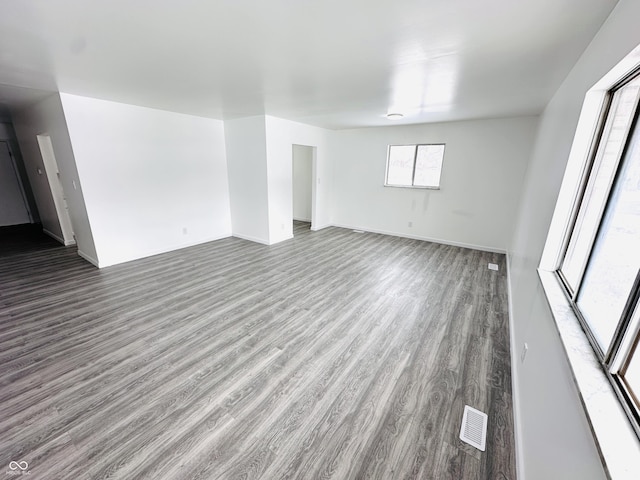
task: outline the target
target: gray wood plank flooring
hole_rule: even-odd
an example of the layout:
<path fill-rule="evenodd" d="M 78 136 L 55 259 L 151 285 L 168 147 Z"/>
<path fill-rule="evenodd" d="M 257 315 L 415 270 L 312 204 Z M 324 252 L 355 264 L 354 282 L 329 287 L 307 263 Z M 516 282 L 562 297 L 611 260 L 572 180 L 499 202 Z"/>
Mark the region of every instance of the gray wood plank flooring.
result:
<path fill-rule="evenodd" d="M 502 255 L 425 242 L 334 228 L 311 233 L 307 224 L 295 222 L 295 239 L 269 247 L 231 238 L 99 270 L 78 257 L 74 249 L 33 241 L 0 243 L 0 466 L 8 472 L 10 461 L 27 461 L 31 479 L 515 479 L 505 260 Z M 476 450 L 457 439 L 465 403 L 489 413 L 486 453 Z M 499 263 L 500 272 L 487 270 L 487 262 Z"/>

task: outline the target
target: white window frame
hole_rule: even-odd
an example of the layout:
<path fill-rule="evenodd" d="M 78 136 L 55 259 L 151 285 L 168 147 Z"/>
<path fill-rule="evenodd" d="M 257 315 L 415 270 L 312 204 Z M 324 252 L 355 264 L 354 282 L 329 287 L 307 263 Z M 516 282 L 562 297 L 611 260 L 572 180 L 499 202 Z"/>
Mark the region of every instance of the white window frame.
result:
<path fill-rule="evenodd" d="M 566 287 L 558 271 L 562 263 L 582 197 L 582 193 L 603 123 L 603 116 L 607 109 L 611 91 L 628 78 L 640 71 L 640 45 L 589 90 L 586 94 L 557 202 L 538 271 L 542 286 L 555 322 L 589 423 L 604 466 L 610 478 L 616 480 L 624 478 L 635 479 L 640 465 L 640 441 L 637 422 L 621 392 L 618 384 L 611 372 L 624 368 L 624 362 L 628 357 L 631 341 L 639 335 L 637 329 L 629 324 L 628 334 L 620 336 L 618 341 L 619 355 L 614 362 L 609 356 L 606 362 L 602 354 L 593 344 L 572 303 L 572 294 Z M 629 319 L 634 313 L 629 307 L 625 313 Z M 631 294 L 639 289 L 635 284 Z M 640 300 L 636 297 L 636 304 L 640 304 Z"/>
<path fill-rule="evenodd" d="M 446 147 L 446 143 L 422 143 L 420 144 L 389 144 L 387 150 L 387 159 L 386 163 L 384 185 L 386 187 L 405 188 L 436 190 L 441 190 L 442 171 L 444 167 L 444 158 Z M 416 163 L 418 148 L 422 146 L 442 146 L 442 156 L 440 159 L 440 173 L 437 185 L 430 186 L 432 185 L 425 186 L 419 185 L 415 185 Z M 413 167 L 411 185 L 392 184 L 388 182 L 390 162 L 391 150 L 394 147 L 414 147 Z"/>
<path fill-rule="evenodd" d="M 570 219 L 566 226 L 560 257 L 555 270 L 563 286 L 569 302 L 585 332 L 594 351 L 617 395 L 636 432 L 640 438 L 640 403 L 632 394 L 623 377 L 623 369 L 630 361 L 632 345 L 636 343 L 640 334 L 637 327 L 637 322 L 631 321 L 637 318 L 640 311 L 640 270 L 627 299 L 625 308 L 618 320 L 615 334 L 604 350 L 599 345 L 589 323 L 578 304 L 578 298 L 588 266 L 594 253 L 596 240 L 595 236 L 591 240 L 588 254 L 574 290 L 563 274 L 562 265 L 572 236 L 579 233 L 576 229 L 576 222 L 581 205 L 588 200 L 586 188 L 590 179 L 595 173 L 592 168 L 596 159 L 596 151 L 604 137 L 604 125 L 609 118 L 612 97 L 632 80 L 640 79 L 640 67 L 608 90 L 599 118 L 597 132 L 590 147 L 589 160 L 585 165 L 577 194 L 575 198 Z M 616 174 L 610 179 L 607 196 L 603 210 L 599 216 L 597 231 L 603 223 L 617 177 L 622 168 L 622 163 L 634 130 L 640 131 L 640 106 L 636 105 L 632 117 L 629 133 L 622 146 L 621 157 L 615 169 Z"/>

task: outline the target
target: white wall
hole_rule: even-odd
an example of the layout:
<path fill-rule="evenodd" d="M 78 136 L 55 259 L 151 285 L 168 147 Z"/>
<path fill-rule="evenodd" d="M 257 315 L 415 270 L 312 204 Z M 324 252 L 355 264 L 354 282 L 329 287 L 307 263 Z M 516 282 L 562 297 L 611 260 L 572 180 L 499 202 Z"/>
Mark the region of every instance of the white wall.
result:
<path fill-rule="evenodd" d="M 55 94 L 33 105 L 13 113 L 14 126 L 33 193 L 35 198 L 43 228 L 60 239 L 63 237 L 44 167 L 36 135 L 45 134 L 50 136 L 58 165 L 78 248 L 78 253 L 92 262 L 97 264 L 97 257 L 93 237 L 84 199 L 82 185 L 80 181 L 59 94 Z"/>
<path fill-rule="evenodd" d="M 334 167 L 333 223 L 340 226 L 400 235 L 494 251 L 505 252 L 513 229 L 518 198 L 537 127 L 537 116 L 407 126 L 383 127 L 336 131 L 332 147 Z M 414 144 L 419 143 L 446 143 L 440 190 L 415 189 L 384 187 L 387 149 L 388 144 Z"/>
<path fill-rule="evenodd" d="M 293 219 L 307 222 L 311 222 L 312 216 L 312 186 L 313 148 L 307 146 L 293 145 L 292 153 L 293 165 Z"/>
<path fill-rule="evenodd" d="M 328 144 L 329 136 L 334 133 L 328 130 L 270 116 L 266 116 L 268 179 L 270 243 L 275 243 L 293 237 L 292 222 L 292 190 L 293 186 L 292 171 L 292 144 L 316 147 L 315 170 L 313 174 L 315 181 L 313 187 L 312 216 L 313 222 L 311 228 L 315 230 L 323 228 L 330 224 L 331 166 L 329 159 Z"/>
<path fill-rule="evenodd" d="M 266 244 L 272 244 L 292 238 L 293 203 L 292 148 L 294 144 L 316 147 L 315 169 L 312 174 L 317 179 L 314 187 L 315 199 L 312 203 L 313 230 L 330 225 L 329 201 L 331 168 L 328 158 L 327 137 L 330 132 L 324 129 L 269 116 L 256 116 L 225 121 L 225 137 L 227 149 L 233 232 L 234 236 Z"/>
<path fill-rule="evenodd" d="M 220 121 L 66 94 L 61 95 L 80 180 L 85 194 L 86 207 L 90 220 L 100 267 L 106 266 L 225 237 L 231 234 L 230 212 L 223 125 Z"/>
<path fill-rule="evenodd" d="M 225 139 L 227 156 L 231 205 L 231 221 L 234 236 L 261 243 L 269 244 L 269 237 L 267 175 L 266 134 L 265 120 L 264 116 L 257 116 L 225 121 Z"/>
<path fill-rule="evenodd" d="M 515 233 L 509 249 L 512 310 L 513 369 L 522 470 L 527 479 L 603 479 L 605 475 L 559 338 L 536 274 L 569 154 L 585 93 L 611 68 L 640 43 L 640 31 L 637 20 L 640 16 L 640 3 L 635 0 L 621 0 L 546 108 L 541 118 L 540 128 L 524 184 Z M 524 364 L 517 360 L 525 341 L 529 348 Z"/>

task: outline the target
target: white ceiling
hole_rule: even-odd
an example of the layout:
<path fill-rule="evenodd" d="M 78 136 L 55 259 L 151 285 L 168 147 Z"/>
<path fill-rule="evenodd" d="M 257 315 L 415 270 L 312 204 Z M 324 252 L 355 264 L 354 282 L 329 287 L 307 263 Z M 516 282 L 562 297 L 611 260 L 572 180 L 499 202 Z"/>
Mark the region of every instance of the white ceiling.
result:
<path fill-rule="evenodd" d="M 390 124 L 384 115 L 398 111 L 406 116 L 397 123 L 415 123 L 539 113 L 542 109 L 614 6 L 617 0 L 0 0 L 0 102 L 17 109 L 32 95 L 44 95 L 36 90 L 64 92 L 220 119 L 266 114 L 330 128 L 341 128 Z"/>

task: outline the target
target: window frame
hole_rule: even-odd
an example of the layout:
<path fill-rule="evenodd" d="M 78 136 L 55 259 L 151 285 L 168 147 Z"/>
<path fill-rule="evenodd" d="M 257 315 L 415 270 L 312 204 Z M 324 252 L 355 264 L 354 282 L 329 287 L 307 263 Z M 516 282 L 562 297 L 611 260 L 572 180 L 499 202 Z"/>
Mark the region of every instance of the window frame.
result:
<path fill-rule="evenodd" d="M 611 110 L 612 96 L 611 92 L 615 89 L 614 85 L 607 93 L 599 116 L 595 133 L 592 137 L 590 145 L 587 153 L 589 159 L 582 173 L 578 189 L 574 198 L 570 214 L 570 218 L 563 235 L 558 264 L 556 271 L 562 282 L 572 303 L 576 300 L 585 271 L 588 264 L 590 255 L 587 258 L 581 272 L 579 281 L 575 293 L 560 268 L 566 256 L 572 236 L 573 232 L 576 227 L 581 205 L 584 198 L 593 169 L 599 144 L 605 129 L 606 121 Z M 608 186 L 609 191 L 613 183 Z M 597 230 L 592 243 L 597 235 Z"/>
<path fill-rule="evenodd" d="M 385 171 L 384 187 L 403 188 L 416 189 L 439 190 L 441 189 L 442 170 L 444 166 L 444 159 L 446 148 L 446 143 L 420 143 L 418 144 L 389 144 L 387 147 L 387 155 Z M 442 146 L 442 155 L 440 161 L 440 175 L 438 179 L 438 186 L 427 186 L 415 185 L 416 166 L 417 160 L 418 148 L 422 146 Z M 391 151 L 391 147 L 414 147 L 413 162 L 411 181 L 411 185 L 401 185 L 388 183 L 389 172 Z"/>
<path fill-rule="evenodd" d="M 594 252 L 594 248 L 611 201 L 615 186 L 620 177 L 625 156 L 628 150 L 635 129 L 640 130 L 640 100 L 635 106 L 627 135 L 621 148 L 620 158 L 615 171 L 607 186 L 606 198 L 602 210 L 599 214 L 597 226 L 590 239 L 589 248 L 575 286 L 571 286 L 562 269 L 573 235 L 578 233 L 577 224 L 582 204 L 588 199 L 588 185 L 593 174 L 598 152 L 611 110 L 615 93 L 631 82 L 640 78 L 640 66 L 636 66 L 633 70 L 608 88 L 600 112 L 587 154 L 588 161 L 584 165 L 561 240 L 558 258 L 554 272 L 568 301 L 570 306 L 587 338 L 606 377 L 610 383 L 636 435 L 640 440 L 640 392 L 635 392 L 624 377 L 627 369 L 634 355 L 640 355 L 640 277 L 640 268 L 637 273 L 614 331 L 613 336 L 605 351 L 601 348 L 577 303 L 583 286 L 583 281 Z"/>
<path fill-rule="evenodd" d="M 636 329 L 635 333 L 630 340 L 630 344 L 628 346 L 628 351 L 624 360 L 620 366 L 619 370 L 625 374 L 634 355 L 639 354 L 640 356 L 640 329 Z M 624 377 L 625 376 L 615 377 L 620 383 L 621 390 L 625 395 L 629 396 L 631 401 L 635 401 L 635 403 L 640 404 L 640 391 L 635 391 Z M 640 306 L 638 306 L 638 311 L 635 315 L 640 315 Z"/>

